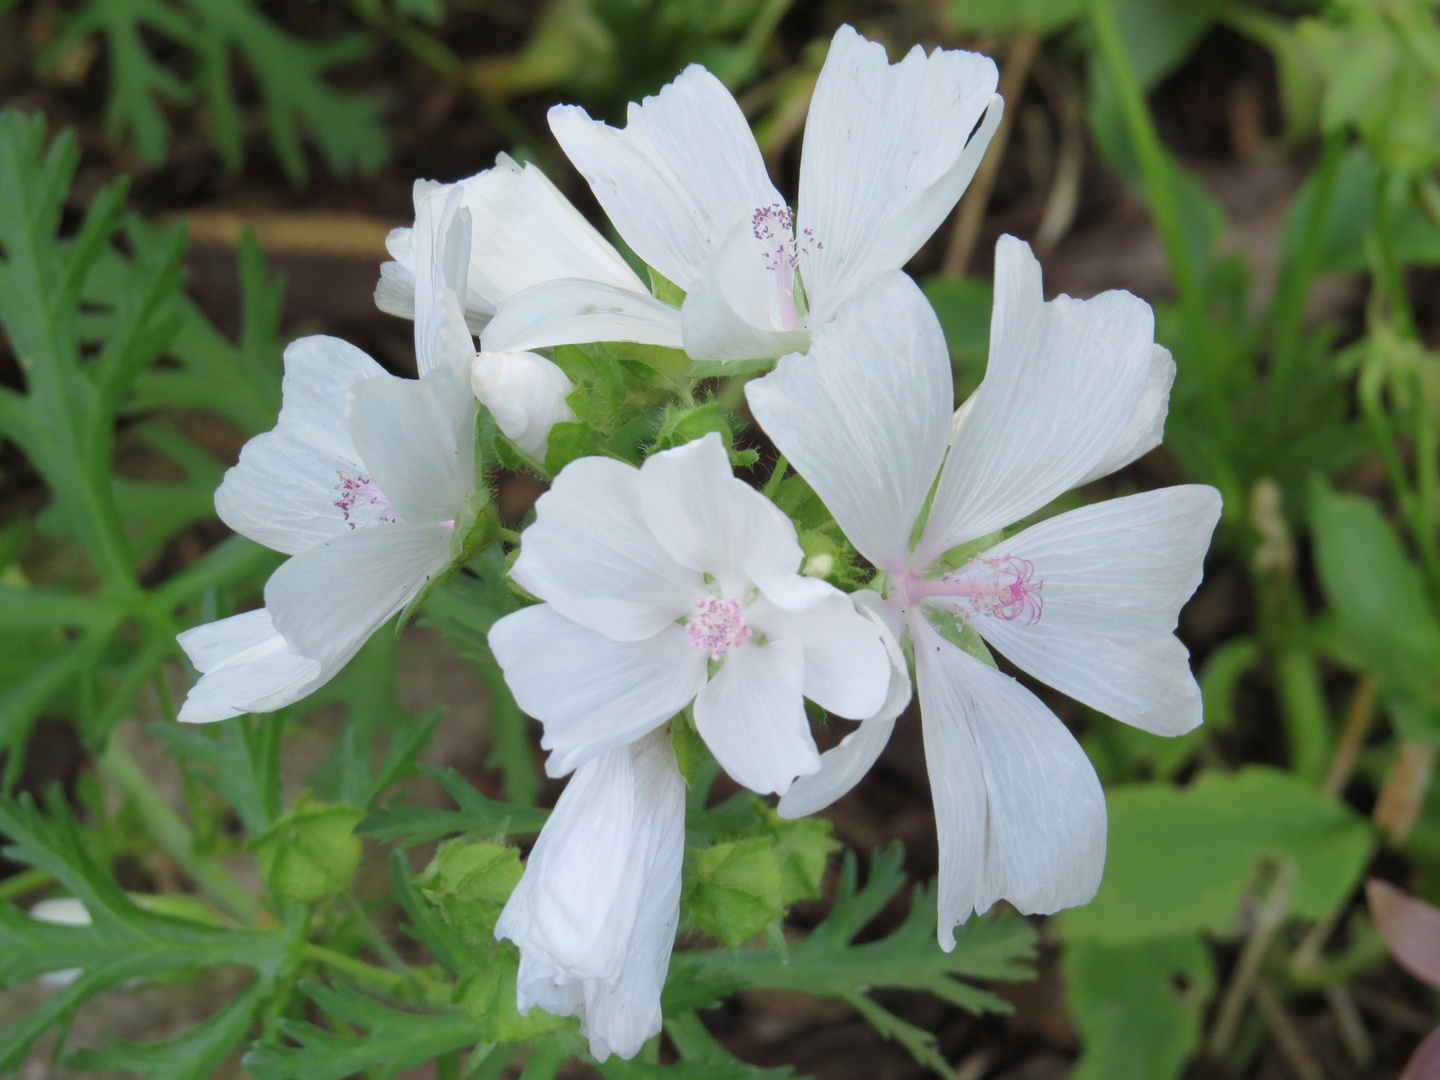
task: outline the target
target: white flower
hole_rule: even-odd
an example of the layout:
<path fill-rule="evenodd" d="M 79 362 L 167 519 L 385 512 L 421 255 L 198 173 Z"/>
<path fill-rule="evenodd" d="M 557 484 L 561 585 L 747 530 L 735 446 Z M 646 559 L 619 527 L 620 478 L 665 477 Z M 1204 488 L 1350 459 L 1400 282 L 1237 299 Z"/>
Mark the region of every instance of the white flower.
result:
<path fill-rule="evenodd" d="M 425 215 L 443 218 L 453 205 L 468 212 L 468 274 L 461 301 L 470 330 L 483 334 L 484 349 L 493 352 L 522 352 L 536 347 L 603 341 L 634 341 L 680 347 L 680 313 L 654 298 L 633 270 L 533 164 L 520 165 L 503 153 L 493 168 L 451 185 L 419 180 L 415 185 L 416 229 L 394 229 L 386 242 L 394 261 L 383 264 L 374 299 L 382 311 L 414 318 L 417 287 L 416 233 L 425 234 Z M 503 324 L 490 325 L 499 305 L 508 305 Z M 563 309 L 568 318 L 557 322 L 554 311 Z M 537 340 L 532 333 L 537 325 L 546 331 Z"/>
<path fill-rule="evenodd" d="M 535 1004 L 553 1014 L 578 1016 L 594 1057 L 603 1062 L 612 1052 L 628 1060 L 661 1028 L 661 996 L 678 922 L 684 849 L 685 787 L 666 731 L 655 731 L 631 744 L 590 759 L 576 770 L 529 855 L 525 872 L 496 924 L 495 936 L 516 942 L 521 954 L 517 983 L 517 1009 L 526 1014 Z"/>
<path fill-rule="evenodd" d="M 891 669 L 881 628 L 837 588 L 798 574 L 803 558 L 792 523 L 766 497 L 733 476 L 721 437 L 713 433 L 686 445 L 651 455 L 640 469 L 608 458 L 588 457 L 569 463 L 536 505 L 537 521 L 525 531 L 512 577 L 543 602 L 505 617 L 490 630 L 489 642 L 520 707 L 543 722 L 548 773 L 558 777 L 600 753 L 626 745 L 662 724 L 693 701 L 697 730 L 732 778 L 758 792 L 785 792 L 795 777 L 818 770 L 820 760 L 805 716 L 804 697 L 848 719 L 871 717 L 886 703 Z"/>
<path fill-rule="evenodd" d="M 87 927 L 92 925 L 92 917 L 80 899 L 67 897 L 40 900 L 30 908 L 29 915 L 38 921 L 50 924 L 77 927 Z M 40 976 L 42 982 L 53 987 L 66 987 L 84 973 L 82 968 L 68 968 L 45 973 Z"/>
<path fill-rule="evenodd" d="M 1002 112 L 994 63 L 980 54 L 937 50 L 928 57 L 918 45 L 898 64 L 890 66 L 884 48 L 843 25 L 835 35 L 814 92 L 805 132 L 797 219 L 772 183 L 743 113 L 721 81 L 694 64 L 656 95 L 630 107 L 623 131 L 593 120 L 578 106 L 556 106 L 549 112 L 552 131 L 628 244 L 645 262 L 687 292 L 682 312 L 684 350 L 695 359 L 771 358 L 807 346 L 810 331 L 832 318 L 875 276 L 903 266 L 942 222 L 974 174 Z M 554 334 L 529 309 L 522 320 L 503 302 L 486 335 L 515 318 L 527 326 L 526 349 L 561 341 L 589 297 L 577 288 L 572 297 L 557 290 L 547 296 Z M 809 313 L 797 303 L 796 272 L 802 280 Z"/>
<path fill-rule="evenodd" d="M 1178 735 L 1201 723 L 1201 701 L 1184 646 L 1173 635 L 1179 609 L 1196 588 L 1221 501 L 1215 489 L 1192 484 L 1120 498 L 1054 516 L 1003 540 L 993 535 L 1071 489 L 1121 467 L 1160 442 L 1174 364 L 1153 341 L 1153 317 L 1147 304 L 1124 292 L 1044 303 L 1039 266 L 1023 243 L 1007 236 L 998 245 L 989 368 L 951 440 L 953 391 L 947 350 L 936 318 L 914 283 L 898 272 L 877 282 L 817 335 L 808 356 L 786 356 L 772 374 L 746 387 L 756 420 L 819 495 L 856 548 L 885 574 L 882 608 L 896 635 L 907 634 L 913 651 L 940 845 L 940 934 L 942 946 L 953 948 L 953 926 L 1003 897 L 1025 912 L 1051 912 L 1093 897 L 1103 869 L 1106 825 L 1103 793 L 1089 761 L 1061 722 L 1031 692 L 942 637 L 931 620 L 966 623 L 1028 673 L 1102 712 L 1157 734 Z M 797 783 L 780 806 L 787 817 L 817 809 L 843 794 L 883 749 L 891 723 L 864 723 L 847 748 L 827 754 L 822 771 Z M 913 551 L 909 540 L 933 487 L 933 503 Z M 959 565 L 937 559 L 985 538 Z"/>
<path fill-rule="evenodd" d="M 471 387 L 477 399 L 490 410 L 501 432 L 528 455 L 543 463 L 549 432 L 556 422 L 575 420 L 575 415 L 565 400 L 575 387 L 560 368 L 550 360 L 533 352 L 482 352 L 473 359 L 470 369 Z"/>

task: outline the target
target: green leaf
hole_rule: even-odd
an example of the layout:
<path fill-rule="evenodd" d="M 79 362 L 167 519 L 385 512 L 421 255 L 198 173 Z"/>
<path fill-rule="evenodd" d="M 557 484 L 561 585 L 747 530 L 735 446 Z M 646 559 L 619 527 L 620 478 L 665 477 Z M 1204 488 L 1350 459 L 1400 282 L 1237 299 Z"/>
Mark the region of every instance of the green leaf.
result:
<path fill-rule="evenodd" d="M 1082 10 L 1081 0 L 951 0 L 947 9 L 951 25 L 958 30 L 977 33 L 1009 33 L 1024 29 L 1045 32 L 1053 31 L 1078 17 Z"/>
<path fill-rule="evenodd" d="M 1423 574 L 1406 554 L 1395 531 L 1375 505 L 1361 496 L 1337 493 L 1319 479 L 1311 487 L 1310 514 L 1314 535 L 1316 566 L 1324 589 L 1349 645 L 1377 677 L 1388 700 L 1397 704 L 1417 706 L 1422 722 L 1411 735 L 1440 746 L 1440 621 L 1429 598 Z"/>
<path fill-rule="evenodd" d="M 732 948 L 761 933 L 784 913 L 782 874 L 773 851 L 773 841 L 765 836 L 719 843 L 704 849 L 691 850 L 681 907 L 701 930 Z"/>
<path fill-rule="evenodd" d="M 492 839 L 507 836 L 532 834 L 538 832 L 549 815 L 549 810 L 491 800 L 478 793 L 453 769 L 439 769 L 422 763 L 418 770 L 437 779 L 458 805 L 458 809 L 450 810 L 400 805 L 382 807 L 363 820 L 355 829 L 355 836 L 382 841 L 404 840 L 405 846 L 430 842 L 458 833 Z"/>
<path fill-rule="evenodd" d="M 285 721 L 282 713 L 256 717 L 240 716 L 217 724 L 200 726 L 165 723 L 154 723 L 146 729 L 182 764 L 188 774 L 215 789 L 236 812 L 245 828 L 253 837 L 264 833 L 281 813 L 280 772 L 280 735 Z"/>
<path fill-rule="evenodd" d="M 247 1035 L 257 1008 L 264 996 L 265 987 L 257 980 L 234 998 L 229 1004 L 194 1027 L 172 1038 L 150 1043 L 131 1043 L 107 1038 L 105 1049 L 80 1051 L 65 1060 L 66 1067 L 83 1071 L 118 1070 L 140 1074 L 151 1080 L 205 1080 L 212 1076 L 227 1056 Z"/>
<path fill-rule="evenodd" d="M 1061 958 L 1068 1008 L 1079 1032 L 1083 1049 L 1072 1080 L 1174 1080 L 1198 1045 L 1205 1009 L 1216 984 L 1209 948 L 1196 934 L 1130 945 L 1108 945 L 1090 941 L 1067 943 Z"/>
<path fill-rule="evenodd" d="M 1364 869 L 1371 843 L 1371 828 L 1348 807 L 1324 796 L 1306 781 L 1277 770 L 1253 765 L 1233 774 L 1208 772 L 1183 790 L 1166 784 L 1138 784 L 1111 789 L 1107 794 L 1110 827 L 1106 871 L 1098 895 L 1088 906 L 1064 912 L 1058 919 L 1065 940 L 1121 945 L 1205 930 L 1222 935 L 1233 931 L 1243 897 L 1253 882 L 1261 858 L 1290 860 L 1296 868 L 1289 899 L 1289 912 L 1312 920 L 1325 916 L 1351 892 Z"/>
<path fill-rule="evenodd" d="M 364 1029 L 364 1034 L 336 1033 L 305 1022 L 281 1019 L 277 1028 L 296 1045 L 260 1041 L 244 1058 L 242 1063 L 255 1080 L 340 1080 L 363 1072 L 379 1080 L 392 1080 L 404 1070 L 455 1050 L 488 1040 L 485 1032 L 462 1011 L 434 1013 L 401 1011 L 345 987 L 329 987 L 306 981 L 300 987 L 316 1006 L 348 1031 L 350 1024 Z"/>
<path fill-rule="evenodd" d="M 280 901 L 312 904 L 347 891 L 360 862 L 361 842 L 352 832 L 365 813 L 356 807 L 323 803 L 304 792 L 292 809 L 249 845 L 256 853 L 260 874 L 273 895 Z"/>

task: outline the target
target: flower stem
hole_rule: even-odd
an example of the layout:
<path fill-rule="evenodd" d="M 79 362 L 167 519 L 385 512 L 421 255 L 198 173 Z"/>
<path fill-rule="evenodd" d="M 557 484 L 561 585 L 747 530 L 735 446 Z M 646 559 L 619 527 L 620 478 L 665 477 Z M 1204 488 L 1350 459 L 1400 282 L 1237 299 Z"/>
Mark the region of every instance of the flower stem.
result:
<path fill-rule="evenodd" d="M 307 942 L 302 949 L 303 958 L 349 975 L 359 981 L 387 990 L 394 990 L 418 978 L 414 972 L 399 973 L 384 969 L 314 943 Z"/>

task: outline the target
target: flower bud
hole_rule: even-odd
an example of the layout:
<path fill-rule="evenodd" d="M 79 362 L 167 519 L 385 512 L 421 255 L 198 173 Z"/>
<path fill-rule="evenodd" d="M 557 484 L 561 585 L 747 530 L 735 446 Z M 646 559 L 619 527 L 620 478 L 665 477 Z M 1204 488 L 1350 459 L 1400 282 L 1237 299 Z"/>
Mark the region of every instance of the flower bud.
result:
<path fill-rule="evenodd" d="M 471 386 L 477 399 L 489 409 L 502 433 L 525 453 L 538 461 L 544 461 L 547 438 L 554 423 L 575 420 L 575 415 L 564 399 L 575 388 L 561 369 L 550 360 L 531 352 L 481 352 L 471 363 Z"/>

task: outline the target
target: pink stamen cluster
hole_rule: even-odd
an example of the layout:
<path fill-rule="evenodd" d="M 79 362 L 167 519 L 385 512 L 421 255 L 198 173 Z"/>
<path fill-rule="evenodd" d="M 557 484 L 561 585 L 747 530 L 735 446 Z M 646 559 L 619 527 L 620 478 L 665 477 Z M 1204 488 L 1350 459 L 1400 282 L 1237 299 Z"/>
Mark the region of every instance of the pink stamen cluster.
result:
<path fill-rule="evenodd" d="M 711 660 L 719 660 L 727 649 L 740 647 L 753 633 L 752 629 L 745 623 L 741 615 L 742 606 L 738 599 L 723 599 L 716 597 L 708 597 L 697 602 L 695 612 L 687 619 L 686 630 L 693 648 L 702 651 L 709 651 Z"/>
<path fill-rule="evenodd" d="M 1034 579 L 1034 565 L 1030 560 L 1017 556 L 1005 556 L 1000 558 L 978 560 L 991 570 L 992 576 L 977 580 L 973 576 L 966 580 L 969 590 L 963 602 L 968 617 L 987 615 L 1010 621 L 1025 617 L 1026 625 L 1034 625 L 1043 615 L 1043 580 Z"/>
<path fill-rule="evenodd" d="M 752 229 L 754 237 L 766 245 L 766 268 L 772 271 L 793 270 L 797 264 L 797 255 L 793 229 L 793 213 L 789 207 L 779 203 L 754 210 L 752 217 Z"/>
<path fill-rule="evenodd" d="M 379 511 L 378 523 L 394 523 L 397 519 L 394 507 L 369 476 L 350 477 L 337 470 L 340 481 L 334 488 L 341 494 L 334 502 L 352 531 L 359 523 L 353 518 L 361 516 L 363 508 L 373 508 Z M 362 522 L 369 525 L 374 522 Z"/>

